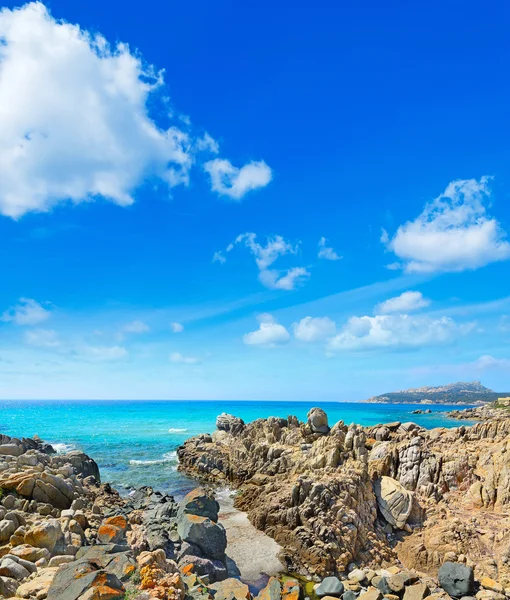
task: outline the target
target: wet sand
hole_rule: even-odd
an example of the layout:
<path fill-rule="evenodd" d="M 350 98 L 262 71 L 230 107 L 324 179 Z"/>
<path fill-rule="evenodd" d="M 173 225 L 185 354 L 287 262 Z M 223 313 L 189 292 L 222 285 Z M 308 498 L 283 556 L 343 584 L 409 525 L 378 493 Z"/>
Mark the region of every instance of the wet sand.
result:
<path fill-rule="evenodd" d="M 226 529 L 227 537 L 227 555 L 236 565 L 228 564 L 230 576 L 238 576 L 253 589 L 260 590 L 266 583 L 270 576 L 278 574 L 285 569 L 278 559 L 278 554 L 282 548 L 274 540 L 255 528 L 250 522 L 246 514 L 233 507 L 233 499 L 229 491 L 225 490 L 217 495 L 217 499 L 220 504 L 219 520 Z"/>

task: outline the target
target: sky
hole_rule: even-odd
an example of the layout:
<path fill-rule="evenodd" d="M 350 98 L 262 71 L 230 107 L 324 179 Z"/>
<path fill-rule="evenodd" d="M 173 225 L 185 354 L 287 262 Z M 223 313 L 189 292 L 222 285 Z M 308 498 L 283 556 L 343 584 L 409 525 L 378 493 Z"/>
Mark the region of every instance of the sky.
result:
<path fill-rule="evenodd" d="M 497 391 L 510 392 L 510 157 L 508 4 L 502 1 L 476 2 L 432 1 L 422 5 L 406 2 L 324 3 L 193 1 L 179 3 L 148 0 L 143 3 L 55 0 L 49 3 L 5 3 L 0 13 L 0 254 L 3 264 L 0 291 L 0 399 L 172 399 L 357 400 L 404 388 L 477 380 Z"/>

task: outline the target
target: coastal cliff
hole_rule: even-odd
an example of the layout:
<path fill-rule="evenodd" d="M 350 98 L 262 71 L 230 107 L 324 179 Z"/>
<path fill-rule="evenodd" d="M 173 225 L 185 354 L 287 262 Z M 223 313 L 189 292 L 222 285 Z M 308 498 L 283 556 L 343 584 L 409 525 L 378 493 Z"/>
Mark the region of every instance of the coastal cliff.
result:
<path fill-rule="evenodd" d="M 313 408 L 306 423 L 300 423 L 295 417 L 262 419 L 246 424 L 234 417 L 222 416 L 213 435 L 202 435 L 188 440 L 178 452 L 182 470 L 208 481 L 230 485 L 238 490 L 236 505 L 247 512 L 253 524 L 275 539 L 283 548 L 283 557 L 289 570 L 309 576 L 320 576 L 345 572 L 353 562 L 369 565 L 387 565 L 398 560 L 406 567 L 432 574 L 446 561 L 454 560 L 473 567 L 478 578 L 487 576 L 501 580 L 510 588 L 510 418 L 502 411 L 475 425 L 426 430 L 413 423 L 391 423 L 373 427 L 347 426 L 342 421 L 329 428 L 325 412 Z"/>

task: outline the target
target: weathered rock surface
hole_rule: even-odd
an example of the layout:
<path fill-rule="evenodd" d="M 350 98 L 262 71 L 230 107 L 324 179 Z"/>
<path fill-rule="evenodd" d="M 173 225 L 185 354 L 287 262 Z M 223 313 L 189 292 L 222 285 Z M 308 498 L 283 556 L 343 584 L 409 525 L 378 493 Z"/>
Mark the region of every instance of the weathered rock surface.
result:
<path fill-rule="evenodd" d="M 477 577 L 487 575 L 510 582 L 510 441 L 510 419 L 506 411 L 501 411 L 472 426 L 427 430 L 412 422 L 363 427 L 339 422 L 326 430 L 327 420 L 314 408 L 307 423 L 300 423 L 296 417 L 259 419 L 233 431 L 222 429 L 220 436 L 201 435 L 187 441 L 178 451 L 181 469 L 204 480 L 231 485 L 240 489 L 235 505 L 246 512 L 254 525 L 272 537 L 284 548 L 282 557 L 289 570 L 304 575 L 324 575 L 342 573 L 352 561 L 379 567 L 399 559 L 408 567 L 434 575 L 449 556 L 463 557 L 474 566 Z"/>

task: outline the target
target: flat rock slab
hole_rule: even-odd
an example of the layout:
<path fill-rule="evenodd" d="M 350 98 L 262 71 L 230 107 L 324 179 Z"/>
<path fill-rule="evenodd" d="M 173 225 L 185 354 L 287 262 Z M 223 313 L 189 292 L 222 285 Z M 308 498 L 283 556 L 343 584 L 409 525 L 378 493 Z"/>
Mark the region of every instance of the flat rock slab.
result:
<path fill-rule="evenodd" d="M 216 495 L 220 505 L 219 521 L 225 528 L 227 536 L 227 554 L 237 567 L 241 580 L 257 590 L 262 589 L 267 583 L 270 577 L 277 575 L 285 569 L 277 557 L 282 548 L 274 540 L 255 528 L 250 522 L 246 514 L 234 508 L 230 493 L 226 492 Z M 232 577 L 236 573 L 229 573 Z"/>

